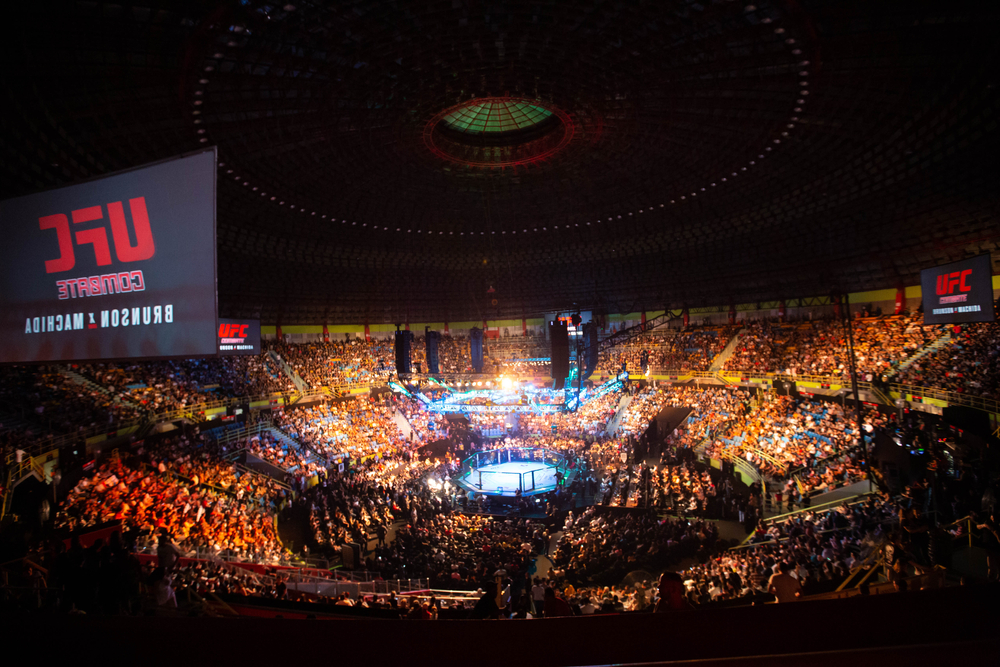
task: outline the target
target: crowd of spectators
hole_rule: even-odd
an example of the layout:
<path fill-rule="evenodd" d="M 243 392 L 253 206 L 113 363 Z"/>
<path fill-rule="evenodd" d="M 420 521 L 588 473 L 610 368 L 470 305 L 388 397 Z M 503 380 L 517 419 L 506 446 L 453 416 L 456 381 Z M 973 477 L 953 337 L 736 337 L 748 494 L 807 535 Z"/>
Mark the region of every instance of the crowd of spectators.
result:
<path fill-rule="evenodd" d="M 987 323 L 972 323 L 954 327 L 948 344 L 916 360 L 907 368 L 892 379 L 898 383 L 943 389 L 949 391 L 997 399 L 1000 385 L 1000 322 Z"/>
<path fill-rule="evenodd" d="M 550 354 L 550 345 L 543 336 L 530 335 L 526 337 L 520 336 L 511 336 L 496 338 L 484 339 L 484 357 L 500 371 L 498 372 L 538 376 L 548 376 L 550 372 L 550 363 L 539 360 L 549 358 Z"/>
<path fill-rule="evenodd" d="M 895 502 L 870 496 L 868 501 L 849 506 L 845 505 L 820 513 L 807 512 L 782 522 L 774 522 L 766 533 L 760 535 L 760 542 L 745 548 L 732 550 L 683 571 L 688 599 L 697 605 L 719 600 L 771 598 L 768 594 L 774 576 L 785 572 L 794 578 L 803 594 L 823 592 L 841 583 L 854 565 L 864 560 L 888 535 L 899 510 Z"/>
<path fill-rule="evenodd" d="M 419 441 L 426 443 L 448 437 L 449 430 L 447 421 L 443 414 L 423 410 L 422 405 L 418 400 L 405 396 L 395 396 L 394 401 L 395 410 L 402 414 Z"/>
<path fill-rule="evenodd" d="M 618 434 L 628 436 L 641 436 L 655 416 L 665 408 L 688 408 L 692 411 L 685 423 L 678 426 L 678 431 L 671 442 L 677 446 L 693 448 L 719 424 L 742 415 L 749 396 L 747 390 L 685 385 L 660 388 L 649 386 L 635 393 L 619 421 Z M 678 441 L 681 435 L 687 436 L 682 442 Z"/>
<path fill-rule="evenodd" d="M 861 478 L 857 422 L 837 403 L 723 388 L 682 385 L 610 393 L 567 414 L 519 413 L 515 433 L 485 447 L 541 447 L 566 453 L 578 474 L 574 494 L 593 480 L 611 507 L 592 507 L 565 520 L 551 578 L 579 613 L 644 609 L 654 600 L 649 583 L 619 584 L 631 573 L 661 571 L 691 557 L 700 563 L 684 572 L 687 600 L 696 605 L 718 600 L 754 599 L 767 592 L 772 575 L 788 574 L 808 593 L 840 579 L 885 538 L 901 509 L 896 501 L 878 499 L 769 525 L 749 548 L 722 552 L 715 525 L 701 518 L 743 514 L 729 481 L 676 453 L 705 444 L 711 458 L 747 460 L 772 477 L 784 481 L 782 498 L 801 498 Z M 57 509 L 55 528 L 78 531 L 118 520 L 149 550 L 169 538 L 183 551 L 274 563 L 284 552 L 277 535 L 276 515 L 292 501 L 292 492 L 268 477 L 236 469 L 228 456 L 239 448 L 290 473 L 298 480 L 296 504 L 307 516 L 309 550 L 331 556 L 351 541 L 362 545 L 362 566 L 380 578 L 427 578 L 434 588 L 474 590 L 493 578 L 523 582 L 536 555 L 547 551 L 549 529 L 540 521 L 462 513 L 442 483 L 458 469 L 452 453 L 437 461 L 419 458 L 419 447 L 449 433 L 443 416 L 426 412 L 419 401 L 383 394 L 291 408 L 276 425 L 319 457 L 265 430 L 223 450 L 211 441 L 188 435 L 155 439 L 119 457 L 109 457 L 84 475 Z M 2 369 L 4 402 L 29 407 L 56 430 L 120 421 L 217 397 L 286 388 L 283 372 L 265 356 L 214 360 L 87 365 L 74 369 L 108 392 L 75 383 L 63 373 L 12 367 Z M 818 322 L 794 328 L 752 324 L 734 355 L 736 367 L 771 368 L 795 374 L 843 374 L 844 343 L 837 322 Z M 956 329 L 951 345 L 914 363 L 900 378 L 961 391 L 990 392 L 995 385 L 1000 327 L 991 323 Z M 384 379 L 391 373 L 391 344 L 355 342 L 276 346 L 275 351 L 312 386 Z M 922 326 L 913 316 L 859 320 L 855 330 L 861 373 L 888 375 L 907 357 L 939 337 L 942 330 Z M 281 597 L 276 584 L 217 565 L 197 565 L 150 577 L 152 587 Z M 622 352 L 628 364 L 636 351 L 649 353 L 649 363 L 709 364 L 733 332 L 717 329 L 654 337 Z M 664 407 L 691 408 L 686 422 L 672 430 L 658 464 L 636 452 L 649 424 Z M 504 416 L 474 414 L 470 420 L 478 432 L 505 428 Z M 448 364 L 463 365 L 469 341 L 448 338 Z M 867 410 L 862 433 L 890 426 L 888 417 Z M 613 436 L 605 432 L 627 393 L 631 397 Z M 911 528 L 920 521 L 909 506 L 899 522 Z M 128 558 L 116 547 L 86 558 Z M 416 435 L 407 440 L 395 417 L 403 415 Z M 8 430 L 5 447 L 16 446 L 19 431 Z M 347 472 L 336 471 L 346 456 Z"/>
<path fill-rule="evenodd" d="M 714 458 L 744 458 L 776 478 L 784 479 L 792 470 L 803 468 L 803 481 L 807 494 L 814 489 L 832 488 L 842 483 L 862 477 L 858 453 L 852 450 L 858 439 L 857 425 L 838 403 L 817 401 L 764 394 L 750 413 L 730 426 L 726 434 L 715 438 L 706 452 Z M 869 435 L 876 426 L 884 426 L 888 420 L 879 413 L 869 411 L 865 417 L 865 431 Z"/>
<path fill-rule="evenodd" d="M 631 342 L 619 345 L 601 353 L 598 365 L 599 372 L 609 375 L 620 373 L 623 363 L 631 374 L 640 374 L 644 373 L 643 362 L 644 357 L 647 368 L 692 371 L 707 371 L 735 334 L 736 328 L 731 326 L 696 328 L 679 332 L 649 333 Z"/>
<path fill-rule="evenodd" d="M 578 436 L 582 438 L 593 439 L 604 435 L 607 425 L 615 415 L 623 393 L 619 391 L 609 393 L 599 398 L 585 402 L 576 411 L 545 414 L 538 414 L 531 412 L 517 413 L 518 433 L 528 435 L 548 435 L 553 433 Z"/>
<path fill-rule="evenodd" d="M 34 433 L 65 434 L 96 428 L 116 429 L 117 425 L 134 421 L 144 416 L 144 410 L 131 403 L 117 400 L 115 395 L 99 388 L 82 384 L 63 374 L 55 367 L 41 367 L 10 366 L 0 369 L 0 403 L 25 415 L 22 430 Z M 11 439 L 16 435 L 12 428 Z"/>
<path fill-rule="evenodd" d="M 846 328 L 840 320 L 823 320 L 813 322 L 785 325 L 762 322 L 749 324 L 746 331 L 740 334 L 737 347 L 724 366 L 725 370 L 823 376 L 849 376 L 849 348 Z M 892 376 L 901 363 L 940 337 L 945 332 L 942 325 L 923 325 L 921 314 L 859 318 L 852 322 L 856 368 L 859 378 L 867 381 Z"/>
<path fill-rule="evenodd" d="M 444 335 L 439 338 L 438 349 L 438 369 L 440 373 L 473 373 L 470 343 L 470 338 L 463 336 Z M 411 347 L 411 367 L 415 370 L 419 366 L 421 372 L 429 372 L 429 365 L 426 354 L 426 344 L 424 336 L 417 336 Z M 494 373 L 498 371 L 498 366 L 487 354 L 484 340 L 483 368 L 482 373 Z"/>
<path fill-rule="evenodd" d="M 353 339 L 354 340 L 299 343 L 291 343 L 268 341 L 265 348 L 275 352 L 309 387 L 316 388 L 349 384 L 386 382 L 395 374 L 393 341 L 378 339 L 369 340 Z"/>
<path fill-rule="evenodd" d="M 244 448 L 247 453 L 281 469 L 293 479 L 296 487 L 302 487 L 306 481 L 326 470 L 326 464 L 323 460 L 286 439 L 282 439 L 267 430 L 238 441 L 233 447 L 236 452 Z"/>
<path fill-rule="evenodd" d="M 257 396 L 295 390 L 293 382 L 267 354 L 254 355 L 237 355 L 224 357 L 133 363 L 116 362 L 74 365 L 72 369 L 124 400 L 149 410 L 158 411 L 168 410 L 227 397 Z"/>
<path fill-rule="evenodd" d="M 127 530 L 139 533 L 138 544 L 154 548 L 165 530 L 185 552 L 221 554 L 241 560 L 276 561 L 282 553 L 275 522 L 276 511 L 287 501 L 286 492 L 268 478 L 247 473 L 237 474 L 231 464 L 213 454 L 208 447 L 182 437 L 167 440 L 149 449 L 142 447 L 119 458 L 107 458 L 93 473 L 83 476 L 61 504 L 55 519 L 55 528 L 74 530 L 120 521 Z"/>
<path fill-rule="evenodd" d="M 704 516 L 708 514 L 715 514 L 715 518 L 722 518 L 710 506 L 720 499 L 716 483 L 708 469 L 699 470 L 694 464 L 688 461 L 680 461 L 673 464 L 662 463 L 657 466 L 648 467 L 640 475 L 640 479 L 647 476 L 648 484 L 640 487 L 640 494 L 646 496 L 637 503 L 641 506 L 675 511 L 682 515 Z"/>
<path fill-rule="evenodd" d="M 364 546 L 364 552 L 368 552 L 369 536 L 378 529 L 386 532 L 395 519 L 391 495 L 387 487 L 366 479 L 350 480 L 343 477 L 329 477 L 322 475 L 317 485 L 307 491 L 303 501 L 309 509 L 310 541 L 312 552 L 331 557 L 339 552 L 340 546 L 346 543 L 357 543 Z M 396 514 L 402 516 L 401 511 L 396 507 Z"/>
<path fill-rule="evenodd" d="M 406 444 L 400 427 L 393 419 L 394 404 L 390 395 L 384 394 L 378 397 L 362 397 L 288 410 L 278 423 L 282 431 L 329 460 L 339 459 L 346 455 L 355 460 L 385 456 Z"/>
<path fill-rule="evenodd" d="M 545 543 L 543 524 L 523 519 L 498 519 L 493 517 L 450 512 L 446 503 L 437 504 L 417 499 L 416 520 L 399 529 L 391 545 L 375 549 L 375 569 L 384 577 L 398 574 L 407 578 L 429 578 L 432 588 L 457 590 L 478 588 L 482 582 L 492 580 L 496 573 L 502 571 L 504 578 L 521 579 L 533 563 L 534 545 Z"/>
<path fill-rule="evenodd" d="M 506 433 L 507 427 L 507 415 L 499 413 L 470 413 L 466 415 L 469 422 L 469 427 L 476 433 L 488 437 L 498 437 Z"/>
<path fill-rule="evenodd" d="M 574 585 L 619 583 L 627 574 L 640 570 L 650 572 L 667 568 L 678 563 L 685 558 L 705 559 L 714 552 L 718 535 L 717 527 L 711 522 L 679 520 L 668 518 L 659 519 L 654 512 L 603 510 L 592 506 L 577 517 L 568 517 L 562 537 L 552 559 L 567 581 Z"/>

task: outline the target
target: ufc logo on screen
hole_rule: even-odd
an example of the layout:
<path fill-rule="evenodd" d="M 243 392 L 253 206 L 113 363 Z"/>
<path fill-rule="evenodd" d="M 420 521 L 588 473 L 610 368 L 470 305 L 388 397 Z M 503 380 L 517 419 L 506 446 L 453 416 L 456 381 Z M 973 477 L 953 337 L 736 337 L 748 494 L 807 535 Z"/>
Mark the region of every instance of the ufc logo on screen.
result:
<path fill-rule="evenodd" d="M 967 269 L 960 272 L 945 273 L 937 276 L 936 289 L 937 295 L 943 295 L 955 293 L 955 288 L 958 287 L 960 292 L 969 292 L 972 288 L 966 282 L 967 277 L 972 274 L 972 269 Z"/>
<path fill-rule="evenodd" d="M 112 264 L 111 252 L 106 226 L 76 228 L 77 225 L 104 220 L 104 211 L 101 206 L 94 206 L 71 211 L 72 224 L 72 229 L 68 217 L 62 213 L 39 218 L 40 230 L 56 229 L 60 256 L 56 259 L 45 261 L 46 273 L 64 272 L 74 268 L 76 261 L 74 245 L 78 248 L 91 245 L 98 267 Z M 135 234 L 135 245 L 131 240 L 122 202 L 111 202 L 106 206 L 116 258 L 123 263 L 147 260 L 155 255 L 155 247 L 144 197 L 130 199 L 129 203 Z"/>
<path fill-rule="evenodd" d="M 238 338 L 247 338 L 247 330 L 249 325 L 243 324 L 221 323 L 219 329 L 219 338 L 229 338 L 233 337 Z"/>

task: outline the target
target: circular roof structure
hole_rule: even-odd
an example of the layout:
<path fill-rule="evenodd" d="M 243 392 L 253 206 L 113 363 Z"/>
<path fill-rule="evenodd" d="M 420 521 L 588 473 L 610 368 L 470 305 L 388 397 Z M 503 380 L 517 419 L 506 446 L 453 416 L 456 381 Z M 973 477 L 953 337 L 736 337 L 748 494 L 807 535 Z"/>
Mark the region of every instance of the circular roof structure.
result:
<path fill-rule="evenodd" d="M 821 1 L 543 3 L 509 0 L 489 4 L 369 1 L 277 4 L 254 1 L 208 5 L 151 0 L 140 6 L 80 1 L 55 14 L 32 2 L 11 7 L 8 20 L 20 29 L 3 44 L 16 68 L 2 82 L 6 112 L 0 195 L 5 198 L 151 162 L 205 146 L 218 146 L 218 275 L 220 315 L 284 323 L 446 321 L 515 318 L 577 307 L 619 312 L 765 301 L 917 284 L 921 268 L 997 249 L 997 136 L 998 3 Z"/>
<path fill-rule="evenodd" d="M 553 118 L 552 112 L 540 104 L 526 100 L 508 99 L 504 98 L 492 99 L 472 100 L 448 111 L 440 120 L 444 128 L 466 134 L 484 136 L 488 138 L 499 138 L 517 134 L 543 126 L 546 121 Z"/>
<path fill-rule="evenodd" d="M 432 155 L 443 160 L 455 163 L 469 169 L 496 169 L 537 167 L 567 147 L 576 134 L 576 125 L 568 114 L 552 105 L 545 106 L 536 101 L 507 98 L 486 98 L 460 103 L 437 114 L 424 126 L 423 137 L 425 145 Z"/>

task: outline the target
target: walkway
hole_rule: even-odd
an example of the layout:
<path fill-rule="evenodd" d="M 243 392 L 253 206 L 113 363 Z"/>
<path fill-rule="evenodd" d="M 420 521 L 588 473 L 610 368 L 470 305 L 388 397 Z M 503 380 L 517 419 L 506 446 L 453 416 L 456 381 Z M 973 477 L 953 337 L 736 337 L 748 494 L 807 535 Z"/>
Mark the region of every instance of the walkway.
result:
<path fill-rule="evenodd" d="M 401 413 L 398 409 L 393 416 L 393 420 L 397 425 L 404 438 L 408 440 L 412 439 L 417 440 L 419 439 L 416 433 L 412 428 L 402 412 Z"/>
<path fill-rule="evenodd" d="M 896 368 L 892 369 L 893 375 L 898 374 L 906 370 L 912 364 L 928 354 L 933 353 L 946 346 L 952 344 L 951 332 L 946 330 L 941 336 L 899 364 Z"/>
<path fill-rule="evenodd" d="M 629 394 L 625 394 L 620 400 L 614 416 L 608 423 L 605 429 L 605 433 L 610 436 L 614 436 L 619 428 L 621 420 L 626 412 L 633 397 Z"/>
<path fill-rule="evenodd" d="M 739 343 L 740 336 L 747 331 L 744 327 L 732 338 L 724 349 L 712 363 L 709 370 L 712 372 L 717 372 L 721 371 L 725 363 L 732 355 Z"/>

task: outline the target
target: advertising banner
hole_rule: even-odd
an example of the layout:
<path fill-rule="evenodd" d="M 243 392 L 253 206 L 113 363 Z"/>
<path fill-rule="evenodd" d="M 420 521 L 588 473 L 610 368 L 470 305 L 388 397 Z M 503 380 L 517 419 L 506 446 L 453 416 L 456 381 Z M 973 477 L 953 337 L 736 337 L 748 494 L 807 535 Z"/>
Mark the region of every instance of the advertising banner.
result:
<path fill-rule="evenodd" d="M 217 347 L 219 356 L 240 355 L 255 355 L 261 352 L 260 320 L 243 320 L 219 318 L 219 325 L 217 333 Z"/>
<path fill-rule="evenodd" d="M 921 285 L 924 316 L 924 324 L 938 324 L 994 321 L 991 259 L 988 253 L 973 258 L 943 265 L 921 271 Z"/>
<path fill-rule="evenodd" d="M 215 214 L 216 210 L 216 155 L 213 149 L 84 182 L 0 202 L 0 227 L 5 242 L 0 247 L 0 362 L 33 362 L 215 355 L 217 326 Z"/>

